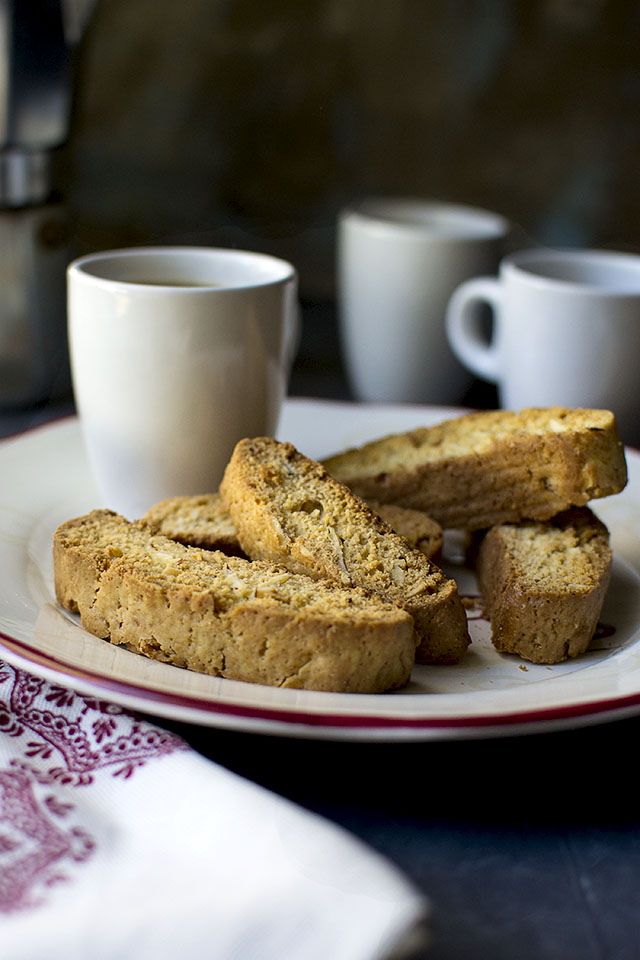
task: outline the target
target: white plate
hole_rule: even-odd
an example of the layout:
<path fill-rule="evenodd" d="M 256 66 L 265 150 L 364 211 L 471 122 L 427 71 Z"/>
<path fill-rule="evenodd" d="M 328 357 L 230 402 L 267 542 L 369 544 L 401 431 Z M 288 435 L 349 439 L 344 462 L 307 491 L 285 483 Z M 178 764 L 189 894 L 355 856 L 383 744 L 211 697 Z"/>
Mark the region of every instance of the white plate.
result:
<path fill-rule="evenodd" d="M 407 689 L 383 695 L 351 695 L 277 689 L 214 678 L 155 662 L 100 640 L 82 630 L 77 620 L 56 606 L 52 579 L 51 540 L 57 524 L 100 505 L 88 469 L 77 420 L 69 418 L 0 443 L 0 655 L 10 663 L 61 685 L 160 717 L 242 731 L 319 738 L 388 741 L 478 737 L 546 731 L 615 719 L 640 712 L 640 546 L 636 540 L 640 524 L 640 454 L 628 450 L 630 482 L 623 494 L 597 503 L 596 510 L 612 531 L 615 559 L 611 586 L 601 620 L 616 631 L 580 659 L 552 667 L 535 665 L 494 652 L 487 623 L 470 612 L 471 648 L 461 664 L 448 667 L 416 667 Z M 383 434 L 436 422 L 457 412 L 441 408 L 359 405 L 291 399 L 284 410 L 279 435 L 316 459 Z M 451 568 L 463 595 L 473 595 L 477 589 L 471 573 L 461 568 Z"/>

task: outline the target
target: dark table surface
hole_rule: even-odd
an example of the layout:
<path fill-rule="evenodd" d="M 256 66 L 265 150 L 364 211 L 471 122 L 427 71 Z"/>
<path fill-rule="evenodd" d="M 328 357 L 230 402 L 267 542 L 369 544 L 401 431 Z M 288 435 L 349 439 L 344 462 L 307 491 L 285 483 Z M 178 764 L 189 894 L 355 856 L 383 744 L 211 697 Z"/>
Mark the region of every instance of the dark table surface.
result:
<path fill-rule="evenodd" d="M 433 909 L 433 943 L 425 955 L 436 960 L 530 960 L 631 960 L 640 957 L 640 818 L 636 790 L 631 784 L 640 718 L 572 731 L 507 739 L 394 744 L 364 744 L 280 739 L 177 727 L 197 749 L 223 765 L 342 825 L 392 860 L 430 897 Z"/>
<path fill-rule="evenodd" d="M 424 956 L 433 960 L 636 960 L 640 957 L 640 806 L 636 779 L 640 717 L 540 735 L 402 744 L 335 742 L 252 735 L 179 724 L 170 725 L 207 757 L 341 825 L 393 861 L 431 899 L 433 940 Z M 331 311 L 307 304 L 301 346 L 291 385 L 291 394 L 349 400 Z M 0 436 L 10 435 L 74 409 L 69 397 L 33 409 L 0 413 Z M 481 386 L 464 401 L 471 405 L 491 405 L 491 393 Z"/>

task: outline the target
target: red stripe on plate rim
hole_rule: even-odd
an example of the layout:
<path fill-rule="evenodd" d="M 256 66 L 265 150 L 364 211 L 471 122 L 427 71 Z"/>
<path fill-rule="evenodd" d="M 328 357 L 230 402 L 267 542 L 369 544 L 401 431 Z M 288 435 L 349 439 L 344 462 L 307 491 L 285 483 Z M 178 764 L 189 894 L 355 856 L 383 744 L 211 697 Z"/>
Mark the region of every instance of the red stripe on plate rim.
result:
<path fill-rule="evenodd" d="M 274 708 L 255 707 L 209 700 L 142 687 L 124 680 L 113 679 L 86 669 L 76 668 L 0 631 L 0 640 L 8 650 L 12 650 L 30 663 L 46 667 L 67 678 L 88 681 L 107 691 L 124 694 L 150 701 L 211 713 L 292 724 L 341 728 L 390 729 L 447 729 L 503 727 L 590 716 L 640 706 L 640 693 L 570 705 L 515 712 L 506 714 L 440 718 L 428 717 L 385 717 L 367 714 L 311 713 L 305 711 Z"/>

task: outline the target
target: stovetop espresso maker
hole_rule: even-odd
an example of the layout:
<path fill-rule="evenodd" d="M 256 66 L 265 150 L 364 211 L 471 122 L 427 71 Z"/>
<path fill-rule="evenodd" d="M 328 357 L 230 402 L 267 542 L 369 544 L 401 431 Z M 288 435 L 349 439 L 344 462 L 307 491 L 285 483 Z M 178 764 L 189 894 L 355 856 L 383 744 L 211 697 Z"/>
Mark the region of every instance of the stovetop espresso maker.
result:
<path fill-rule="evenodd" d="M 72 52 L 84 26 L 94 0 L 0 0 L 0 409 L 25 407 L 69 392 L 69 382 L 66 319 L 65 270 L 70 257 L 67 219 L 56 166 L 67 137 L 72 87 Z"/>

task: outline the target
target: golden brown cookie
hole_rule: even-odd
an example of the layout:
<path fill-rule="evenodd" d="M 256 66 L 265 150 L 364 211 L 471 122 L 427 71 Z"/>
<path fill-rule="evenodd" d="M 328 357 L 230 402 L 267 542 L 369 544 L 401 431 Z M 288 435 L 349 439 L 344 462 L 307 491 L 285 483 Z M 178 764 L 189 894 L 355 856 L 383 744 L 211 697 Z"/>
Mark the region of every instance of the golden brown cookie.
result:
<path fill-rule="evenodd" d="M 89 632 L 152 658 L 211 675 L 275 686 L 342 692 L 377 693 L 406 684 L 414 661 L 415 645 L 412 618 L 400 608 L 360 591 L 294 574 L 280 566 L 226 557 L 221 553 L 195 549 L 151 533 L 143 524 L 132 524 L 110 511 L 97 511 L 60 525 L 54 536 L 54 568 L 56 595 L 62 606 L 81 615 L 82 624 Z"/>
<path fill-rule="evenodd" d="M 466 617 L 455 583 L 424 555 L 399 536 L 367 505 L 342 484 L 333 479 L 320 464 L 302 455 L 291 445 L 265 437 L 239 441 L 225 472 L 220 490 L 223 500 L 233 519 L 243 549 L 252 558 L 285 564 L 292 571 L 319 578 L 329 578 L 345 586 L 357 586 L 388 601 L 401 605 L 413 617 L 419 640 L 417 659 L 431 663 L 455 663 L 463 655 L 469 642 Z"/>
<path fill-rule="evenodd" d="M 613 413 L 603 410 L 574 410 L 557 407 L 524 410 L 519 413 L 496 410 L 469 414 L 429 427 L 390 436 L 324 460 L 327 470 L 363 498 L 424 510 L 444 528 L 483 529 L 498 523 L 532 519 L 545 520 L 572 506 L 583 506 L 593 499 L 617 493 L 626 485 L 627 473 L 623 446 L 618 436 Z"/>

